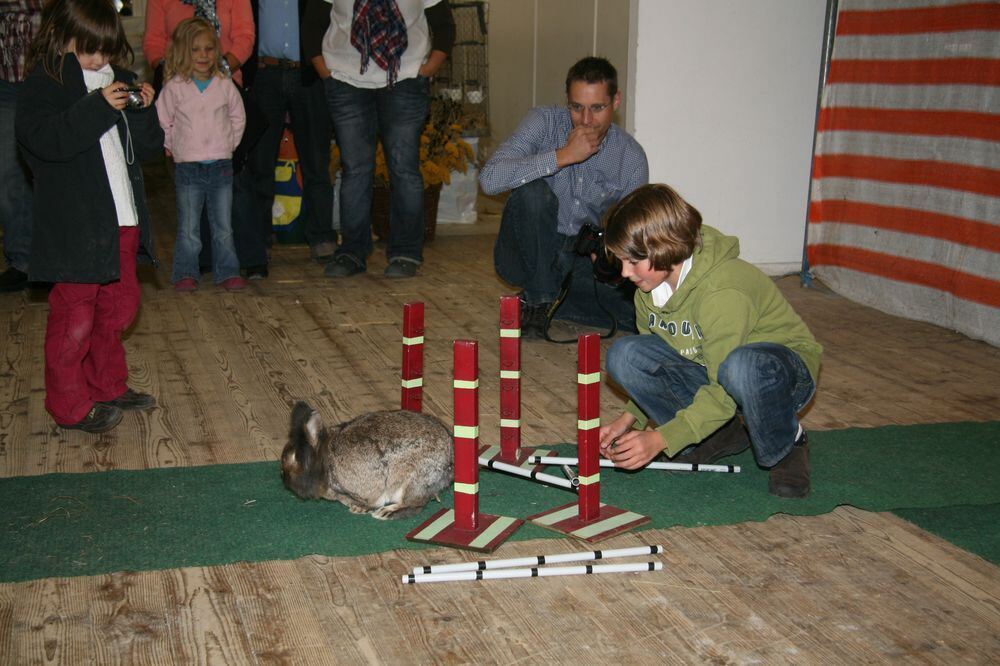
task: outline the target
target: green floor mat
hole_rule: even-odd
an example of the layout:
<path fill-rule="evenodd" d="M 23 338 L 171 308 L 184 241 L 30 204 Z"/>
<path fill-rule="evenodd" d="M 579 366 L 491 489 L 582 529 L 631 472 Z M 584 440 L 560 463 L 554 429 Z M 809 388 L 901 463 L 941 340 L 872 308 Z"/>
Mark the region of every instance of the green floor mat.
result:
<path fill-rule="evenodd" d="M 399 521 L 378 521 L 368 516 L 350 514 L 342 504 L 324 501 L 301 502 L 282 487 L 277 461 L 201 467 L 19 477 L 0 480 L 0 581 L 16 581 L 55 576 L 89 575 L 122 570 L 145 570 L 294 558 L 313 553 L 347 557 L 403 547 L 420 547 L 405 541 L 404 535 L 441 506 L 432 502 L 419 516 Z M 810 432 L 814 491 L 806 500 L 783 500 L 767 495 L 767 472 L 755 467 L 750 451 L 725 461 L 744 466 L 741 474 L 603 471 L 601 477 L 602 501 L 652 517 L 649 527 L 714 525 L 764 519 L 776 513 L 816 515 L 846 504 L 873 511 L 954 508 L 973 514 L 1000 501 L 1000 421 Z M 574 493 L 481 469 L 479 507 L 485 513 L 522 517 L 574 501 Z M 556 536 L 529 523 L 514 536 L 519 539 Z M 443 505 L 452 506 L 451 491 L 442 496 Z M 575 447 L 559 445 L 560 452 L 571 455 Z M 923 518 L 932 523 L 933 512 Z"/>
<path fill-rule="evenodd" d="M 893 513 L 940 537 L 993 563 L 1000 565 L 1000 503 L 980 506 L 959 506 L 936 508 L 906 509 L 895 509 Z M 998 481 L 994 476 L 994 483 Z"/>

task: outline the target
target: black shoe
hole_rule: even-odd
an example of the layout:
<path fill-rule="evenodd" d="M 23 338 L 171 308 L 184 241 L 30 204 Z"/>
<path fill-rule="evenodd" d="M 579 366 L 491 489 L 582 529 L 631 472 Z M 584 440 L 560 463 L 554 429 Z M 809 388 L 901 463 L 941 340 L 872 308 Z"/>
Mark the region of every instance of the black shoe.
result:
<path fill-rule="evenodd" d="M 544 339 L 545 335 L 545 328 L 548 318 L 548 312 L 553 303 L 542 303 L 534 305 L 529 305 L 525 302 L 523 292 L 519 296 L 521 320 L 521 338 L 526 339 Z"/>
<path fill-rule="evenodd" d="M 340 278 L 352 276 L 356 274 L 364 272 L 365 269 L 354 259 L 350 255 L 342 254 L 333 261 L 327 264 L 324 270 L 324 275 L 333 278 Z"/>
<path fill-rule="evenodd" d="M 808 438 L 804 430 L 802 434 L 796 441 L 791 450 L 784 458 L 771 468 L 769 479 L 769 492 L 773 495 L 785 498 L 805 498 L 811 491 L 808 443 Z"/>
<path fill-rule="evenodd" d="M 95 403 L 89 413 L 81 420 L 74 424 L 57 424 L 61 428 L 65 430 L 79 430 L 90 433 L 101 433 L 110 430 L 119 424 L 122 419 L 122 410 L 117 407 L 111 405 L 99 403 Z"/>
<path fill-rule="evenodd" d="M 104 405 L 115 407 L 123 411 L 149 410 L 156 406 L 156 400 L 152 395 L 138 392 L 128 387 L 125 393 L 115 399 L 98 403 Z"/>
<path fill-rule="evenodd" d="M 750 442 L 748 434 L 739 417 L 736 416 L 703 441 L 694 447 L 692 451 L 671 458 L 669 462 L 676 462 L 694 464 L 711 464 L 723 458 L 740 453 L 750 447 Z"/>
<path fill-rule="evenodd" d="M 247 267 L 245 270 L 247 280 L 256 280 L 268 278 L 269 273 L 267 265 L 264 265 L 258 265 Z"/>
<path fill-rule="evenodd" d="M 416 275 L 418 264 L 415 262 L 400 258 L 396 258 L 389 262 L 384 272 L 384 276 L 390 278 L 400 278 L 413 277 Z"/>
<path fill-rule="evenodd" d="M 12 292 L 21 291 L 27 288 L 28 284 L 28 278 L 27 274 L 13 267 L 10 267 L 0 275 L 0 292 Z"/>

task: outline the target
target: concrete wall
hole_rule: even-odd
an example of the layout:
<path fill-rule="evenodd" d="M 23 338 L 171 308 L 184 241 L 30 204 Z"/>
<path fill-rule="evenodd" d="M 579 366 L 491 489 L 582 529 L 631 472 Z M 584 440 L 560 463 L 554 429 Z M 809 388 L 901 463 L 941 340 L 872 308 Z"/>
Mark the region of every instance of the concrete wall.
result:
<path fill-rule="evenodd" d="M 620 87 L 624 88 L 628 76 L 629 42 L 628 38 L 629 0 L 492 0 L 489 4 L 489 19 L 490 121 L 493 139 L 498 142 L 511 135 L 528 109 L 537 105 L 563 104 L 565 100 L 565 76 L 570 66 L 582 57 L 596 55 L 608 58 L 619 71 Z M 620 120 L 626 118 L 627 102 L 619 111 Z"/>
<path fill-rule="evenodd" d="M 630 93 L 634 111 L 634 134 L 648 154 L 652 181 L 669 183 L 702 212 L 706 223 L 741 237 L 742 256 L 773 275 L 799 270 L 804 237 L 816 102 L 826 0 L 634 0 L 635 82 Z"/>

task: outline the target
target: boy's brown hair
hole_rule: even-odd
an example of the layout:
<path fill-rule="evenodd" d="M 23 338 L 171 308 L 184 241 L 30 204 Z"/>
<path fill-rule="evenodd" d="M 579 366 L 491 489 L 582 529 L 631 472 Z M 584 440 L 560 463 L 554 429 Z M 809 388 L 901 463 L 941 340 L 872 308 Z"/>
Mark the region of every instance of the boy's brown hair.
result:
<path fill-rule="evenodd" d="M 166 55 L 164 67 L 164 79 L 168 80 L 174 76 L 179 76 L 185 79 L 191 79 L 193 71 L 193 64 L 192 51 L 194 39 L 202 33 L 210 34 L 215 44 L 217 55 L 219 55 L 220 47 L 218 36 L 213 26 L 205 19 L 193 17 L 181 21 L 175 28 Z M 217 60 L 209 76 L 219 75 L 219 68 Z"/>
<path fill-rule="evenodd" d="M 690 257 L 701 243 L 702 215 L 674 190 L 665 184 L 648 184 L 638 188 L 621 200 L 610 210 L 605 219 L 605 246 L 610 253 L 631 261 L 649 259 L 652 269 L 661 271 L 667 270 Z"/>
<path fill-rule="evenodd" d="M 49 0 L 43 8 L 39 30 L 31 46 L 27 64 L 29 70 L 40 62 L 47 74 L 61 83 L 63 61 L 66 55 L 65 50 L 71 41 L 75 42 L 74 49 L 79 54 L 100 53 L 107 56 L 113 65 L 126 65 L 132 61 L 133 52 L 128 42 L 119 16 L 112 2 L 108 0 Z"/>

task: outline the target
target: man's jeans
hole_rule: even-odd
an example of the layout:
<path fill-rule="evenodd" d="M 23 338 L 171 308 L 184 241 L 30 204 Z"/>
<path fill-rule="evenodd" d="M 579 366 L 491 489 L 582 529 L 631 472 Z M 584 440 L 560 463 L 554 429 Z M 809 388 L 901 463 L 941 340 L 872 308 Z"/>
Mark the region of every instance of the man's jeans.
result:
<path fill-rule="evenodd" d="M 567 296 L 555 314 L 555 318 L 595 326 L 607 327 L 611 323 L 601 306 L 611 312 L 622 329 L 635 331 L 634 287 L 628 282 L 617 287 L 596 281 L 593 277 L 593 265 L 590 258 L 577 255 L 573 250 L 575 238 L 558 233 L 558 199 L 544 180 L 538 179 L 513 190 L 505 205 L 494 250 L 495 271 L 504 281 L 523 288 L 525 302 L 530 305 L 555 302 L 565 277 L 572 269 L 573 275 Z"/>
<path fill-rule="evenodd" d="M 771 467 L 785 457 L 792 448 L 799 425 L 797 414 L 811 399 L 815 390 L 815 384 L 801 358 L 787 347 L 771 343 L 753 343 L 734 349 L 719 367 L 718 383 L 732 397 L 743 416 L 758 464 L 764 467 Z M 709 383 L 705 367 L 681 356 L 662 339 L 652 333 L 618 339 L 610 348 L 606 363 L 608 373 L 627 393 L 652 422 L 660 426 L 673 419 L 678 411 L 690 406 L 698 389 Z"/>
<path fill-rule="evenodd" d="M 8 266 L 27 274 L 32 234 L 32 190 L 28 178 L 28 171 L 18 149 L 14 128 L 16 97 L 19 84 L 0 80 L 0 185 L 0 223 L 3 229 L 3 251 Z"/>
<path fill-rule="evenodd" d="M 177 163 L 175 171 L 175 183 L 177 207 L 177 236 L 171 282 L 176 283 L 185 277 L 199 281 L 200 275 L 198 258 L 201 250 L 200 226 L 202 210 L 206 209 L 211 232 L 213 281 L 217 284 L 239 275 L 240 269 L 234 245 L 232 230 L 233 168 L 231 160 L 220 160 L 207 164 L 192 162 Z"/>
<path fill-rule="evenodd" d="M 329 173 L 331 126 L 322 83 L 318 80 L 309 86 L 302 86 L 300 70 L 276 67 L 261 67 L 256 73 L 251 94 L 269 124 L 251 153 L 248 165 L 253 183 L 248 192 L 252 205 L 248 207 L 247 220 L 238 215 L 233 222 L 243 224 L 236 232 L 237 252 L 244 266 L 266 264 L 266 246 L 272 234 L 272 210 L 275 193 L 275 166 L 285 125 L 285 112 L 289 114 L 297 154 L 303 177 L 303 195 L 299 221 L 303 224 L 306 241 L 312 247 L 325 242 L 336 242 L 336 234 L 333 228 L 333 190 Z M 236 187 L 238 197 L 242 187 Z"/>
<path fill-rule="evenodd" d="M 422 76 L 397 82 L 392 88 L 365 89 L 331 78 L 325 80 L 327 101 L 340 154 L 342 169 L 340 197 L 341 243 L 336 256 L 348 256 L 363 268 L 373 249 L 370 213 L 377 137 L 381 138 L 390 176 L 391 198 L 390 226 L 387 254 L 389 260 L 399 257 L 421 263 L 424 232 L 424 189 L 419 157 L 420 138 L 428 113 L 429 81 Z"/>

